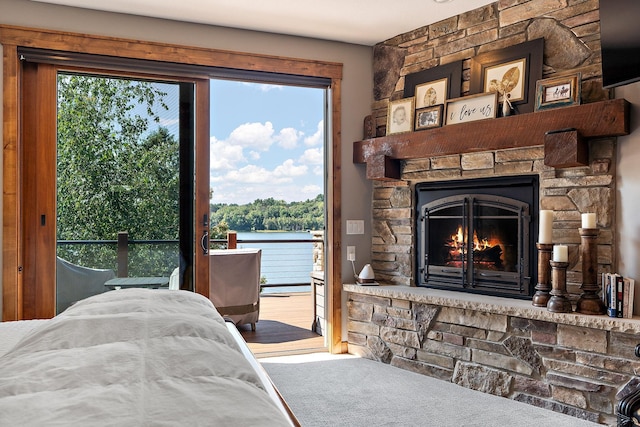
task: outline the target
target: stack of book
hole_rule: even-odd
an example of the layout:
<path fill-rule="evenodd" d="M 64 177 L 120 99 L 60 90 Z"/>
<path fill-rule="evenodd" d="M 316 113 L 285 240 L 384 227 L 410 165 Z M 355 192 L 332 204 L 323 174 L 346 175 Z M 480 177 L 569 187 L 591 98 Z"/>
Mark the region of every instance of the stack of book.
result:
<path fill-rule="evenodd" d="M 627 318 L 633 317 L 633 312 L 635 288 L 635 283 L 634 279 L 628 278 L 616 273 L 602 273 L 603 300 L 607 309 L 607 313 L 610 317 Z"/>

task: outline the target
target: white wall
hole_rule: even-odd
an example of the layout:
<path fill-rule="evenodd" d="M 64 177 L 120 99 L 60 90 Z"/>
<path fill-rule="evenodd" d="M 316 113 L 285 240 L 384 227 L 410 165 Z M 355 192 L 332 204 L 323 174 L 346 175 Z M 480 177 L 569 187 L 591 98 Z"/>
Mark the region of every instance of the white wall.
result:
<path fill-rule="evenodd" d="M 117 14 L 53 5 L 25 0 L 0 0 L 0 24 L 84 33 L 175 44 L 290 57 L 343 63 L 342 100 L 342 207 L 343 250 L 347 245 L 357 245 L 359 263 L 369 262 L 371 249 L 370 227 L 371 185 L 365 178 L 364 166 L 352 164 L 352 142 L 363 139 L 363 118 L 370 113 L 373 94 L 372 47 L 272 34 L 268 34 L 203 25 Z M 366 219 L 365 236 L 346 236 L 346 219 Z M 350 280 L 353 274 L 351 264 L 346 262 L 346 249 L 341 273 L 345 280 Z"/>
<path fill-rule="evenodd" d="M 618 272 L 625 276 L 631 277 L 640 283 L 640 130 L 638 130 L 640 123 L 640 82 L 620 87 L 615 90 L 616 98 L 623 98 L 631 103 L 631 134 L 627 136 L 618 138 L 617 173 L 617 233 L 616 240 L 618 244 Z M 640 314 L 640 299 L 636 291 L 635 313 Z"/>

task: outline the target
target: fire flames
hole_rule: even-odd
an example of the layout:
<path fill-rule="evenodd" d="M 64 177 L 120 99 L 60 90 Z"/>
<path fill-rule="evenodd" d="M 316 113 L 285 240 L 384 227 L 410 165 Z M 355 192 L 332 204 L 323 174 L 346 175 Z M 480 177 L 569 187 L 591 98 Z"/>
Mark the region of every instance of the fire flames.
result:
<path fill-rule="evenodd" d="M 474 261 L 477 263 L 487 263 L 496 267 L 502 265 L 502 250 L 500 240 L 495 238 L 478 237 L 476 229 L 474 230 L 473 237 L 473 245 Z M 459 261 L 463 259 L 466 246 L 465 235 L 465 231 L 461 225 L 459 225 L 456 232 L 450 236 L 448 243 L 450 260 Z"/>

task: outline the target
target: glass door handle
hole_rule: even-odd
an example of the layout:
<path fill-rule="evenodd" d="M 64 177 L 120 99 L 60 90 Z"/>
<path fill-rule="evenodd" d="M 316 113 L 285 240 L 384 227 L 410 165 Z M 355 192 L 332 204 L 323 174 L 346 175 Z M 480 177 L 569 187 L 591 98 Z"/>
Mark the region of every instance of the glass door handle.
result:
<path fill-rule="evenodd" d="M 208 243 L 208 239 L 209 233 L 208 235 L 208 230 L 204 230 L 202 235 L 200 244 L 203 251 L 203 255 L 207 255 L 209 251 Z"/>

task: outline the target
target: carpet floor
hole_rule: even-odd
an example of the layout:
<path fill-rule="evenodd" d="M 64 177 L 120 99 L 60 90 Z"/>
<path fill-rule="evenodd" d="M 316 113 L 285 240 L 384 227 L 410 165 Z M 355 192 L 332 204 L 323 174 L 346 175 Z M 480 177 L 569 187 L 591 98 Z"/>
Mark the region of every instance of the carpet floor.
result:
<path fill-rule="evenodd" d="M 437 427 L 460 426 L 485 426 L 500 427 L 507 426 L 530 427 L 593 427 L 597 424 L 508 399 L 468 389 L 460 386 L 381 363 L 350 355 L 333 355 L 326 353 L 264 358 L 259 360 L 303 427 L 326 426 L 370 427 L 379 426 L 414 426 Z"/>

